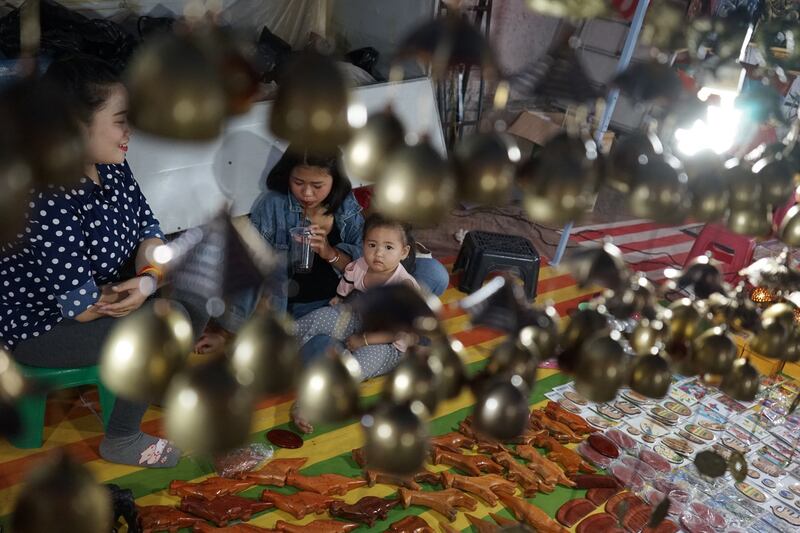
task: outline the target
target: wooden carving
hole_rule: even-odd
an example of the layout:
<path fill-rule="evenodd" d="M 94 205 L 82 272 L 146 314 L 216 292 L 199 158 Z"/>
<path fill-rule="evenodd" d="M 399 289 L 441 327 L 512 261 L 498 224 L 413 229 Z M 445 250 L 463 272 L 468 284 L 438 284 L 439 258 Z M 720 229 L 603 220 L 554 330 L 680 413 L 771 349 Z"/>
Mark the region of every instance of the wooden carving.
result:
<path fill-rule="evenodd" d="M 549 489 L 550 486 L 541 485 L 539 476 L 532 470 L 519 463 L 507 452 L 503 452 L 494 455 L 494 459 L 508 469 L 508 478 L 521 486 L 526 497 L 531 497 L 541 489 Z"/>
<path fill-rule="evenodd" d="M 398 486 L 414 490 L 421 490 L 422 488 L 411 476 L 401 476 L 368 469 L 363 472 L 369 487 L 373 487 L 377 483 Z"/>
<path fill-rule="evenodd" d="M 180 503 L 180 510 L 205 519 L 211 521 L 219 527 L 225 526 L 228 522 L 236 520 L 248 521 L 254 514 L 273 507 L 272 503 L 253 500 L 234 495 L 227 495 L 218 497 L 211 501 L 193 496 L 184 497 Z"/>
<path fill-rule="evenodd" d="M 418 516 L 412 515 L 392 523 L 387 531 L 391 533 L 434 533 L 434 529 L 430 527 L 425 520 Z"/>
<path fill-rule="evenodd" d="M 309 491 L 325 495 L 344 495 L 351 490 L 365 486 L 368 480 L 327 473 L 316 476 L 306 476 L 297 472 L 290 472 L 286 478 L 286 484 L 305 491 Z"/>
<path fill-rule="evenodd" d="M 493 508 L 498 502 L 496 491 L 504 491 L 510 494 L 514 494 L 516 487 L 515 483 L 495 474 L 488 474 L 478 477 L 464 476 L 448 472 L 442 472 L 442 477 L 443 483 L 446 488 L 455 488 L 475 495 L 481 498 L 485 501 Z"/>
<path fill-rule="evenodd" d="M 566 410 L 557 403 L 549 400 L 544 410 L 550 418 L 567 425 L 576 433 L 584 435 L 599 431 L 599 430 L 591 426 L 580 416 Z"/>
<path fill-rule="evenodd" d="M 531 427 L 535 430 L 546 430 L 557 440 L 562 443 L 575 443 L 580 442 L 582 438 L 574 433 L 567 425 L 552 419 L 546 415 L 544 411 L 538 410 L 531 411 L 530 422 Z"/>
<path fill-rule="evenodd" d="M 486 520 L 482 519 L 470 514 L 466 514 L 466 517 L 477 533 L 497 533 L 501 530 L 500 526 Z"/>
<path fill-rule="evenodd" d="M 365 523 L 371 528 L 376 521 L 386 519 L 390 510 L 401 502 L 398 500 L 390 500 L 373 496 L 365 496 L 353 504 L 348 504 L 342 501 L 338 501 L 331 504 L 329 511 L 331 515 L 353 521 Z M 398 489 L 401 491 L 406 489 Z"/>
<path fill-rule="evenodd" d="M 553 438 L 544 436 L 536 440 L 536 445 L 544 448 L 549 451 L 547 458 L 561 465 L 568 477 L 574 475 L 579 472 L 590 473 L 595 473 L 594 468 L 583 460 L 576 452 L 565 447 L 559 443 Z"/>
<path fill-rule="evenodd" d="M 171 506 L 161 505 L 152 505 L 154 506 L 137 507 L 139 526 L 143 533 L 151 533 L 165 531 L 174 533 L 183 528 L 189 528 L 198 523 L 203 522 L 202 519 L 185 513 Z"/>
<path fill-rule="evenodd" d="M 170 482 L 168 490 L 169 494 L 183 497 L 188 496 L 193 496 L 208 500 L 212 500 L 220 496 L 238 493 L 252 487 L 256 484 L 255 481 L 243 479 L 238 480 L 218 477 L 212 477 L 198 483 L 194 483 L 180 480 L 174 480 Z"/>
<path fill-rule="evenodd" d="M 514 496 L 508 495 L 502 493 L 498 495 L 507 508 L 513 513 L 516 518 L 534 528 L 534 530 L 543 533 L 568 533 L 568 530 L 551 518 L 542 510 L 536 506 Z"/>
<path fill-rule="evenodd" d="M 450 488 L 434 492 L 422 491 L 411 491 L 400 488 L 398 492 L 404 508 L 408 508 L 411 505 L 418 505 L 430 508 L 447 517 L 450 522 L 454 521 L 457 513 L 457 508 L 473 511 L 477 510 L 477 501 L 473 499 L 457 489 Z"/>
<path fill-rule="evenodd" d="M 433 464 L 446 464 L 455 467 L 472 476 L 480 476 L 482 472 L 500 474 L 503 472 L 503 468 L 488 457 L 483 455 L 467 455 L 455 453 L 441 448 L 434 447 L 431 451 L 432 460 Z"/>
<path fill-rule="evenodd" d="M 286 476 L 291 472 L 298 470 L 307 462 L 308 458 L 289 458 L 285 459 L 274 459 L 257 471 L 249 472 L 244 473 L 243 478 L 254 482 L 259 485 L 271 485 L 281 487 L 285 485 Z"/>
<path fill-rule="evenodd" d="M 284 533 L 347 533 L 360 527 L 360 524 L 344 522 L 336 520 L 315 520 L 303 525 L 292 524 L 279 520 L 275 525 L 277 531 Z"/>
<path fill-rule="evenodd" d="M 316 514 L 320 514 L 326 511 L 331 504 L 340 500 L 332 497 L 309 492 L 299 492 L 295 494 L 286 495 L 267 490 L 263 490 L 261 497 L 261 501 L 272 503 L 275 507 L 292 515 L 297 519 L 301 519 L 311 513 Z"/>
<path fill-rule="evenodd" d="M 547 485 L 553 486 L 557 484 L 561 484 L 568 487 L 574 487 L 575 483 L 566 476 L 564 472 L 558 465 L 541 454 L 533 446 L 523 445 L 518 445 L 516 448 L 517 455 L 529 461 L 528 468 L 532 469 Z"/>
<path fill-rule="evenodd" d="M 278 533 L 282 530 L 276 529 L 264 528 L 245 523 L 240 523 L 229 526 L 218 528 L 206 522 L 199 522 L 193 526 L 192 533 Z"/>

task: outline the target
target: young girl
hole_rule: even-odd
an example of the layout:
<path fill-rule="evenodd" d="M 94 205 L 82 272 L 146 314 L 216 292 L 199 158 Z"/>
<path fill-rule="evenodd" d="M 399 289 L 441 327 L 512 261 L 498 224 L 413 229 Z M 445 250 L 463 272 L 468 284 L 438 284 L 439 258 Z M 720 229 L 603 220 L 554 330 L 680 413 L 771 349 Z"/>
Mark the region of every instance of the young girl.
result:
<path fill-rule="evenodd" d="M 361 332 L 361 322 L 357 314 L 351 314 L 348 324 L 339 324 L 340 308 L 338 304 L 349 297 L 354 291 L 363 292 L 370 288 L 387 284 L 406 283 L 419 289 L 416 279 L 408 273 L 404 263 L 415 260 L 410 248 L 413 241 L 407 225 L 387 220 L 378 215 L 371 215 L 365 222 L 363 240 L 363 256 L 347 265 L 337 288 L 337 294 L 330 302 L 330 306 L 321 308 L 298 319 L 296 323 L 296 334 L 303 345 L 316 335 L 327 335 L 344 342 L 360 364 L 363 379 L 367 379 L 387 373 L 393 369 L 407 348 L 405 341 L 391 333 L 374 332 L 368 333 Z M 310 432 L 312 428 L 293 411 L 294 423 L 303 431 Z"/>
<path fill-rule="evenodd" d="M 130 133 L 127 121 L 127 93 L 112 66 L 91 57 L 76 57 L 55 61 L 44 78 L 68 96 L 76 119 L 82 126 L 87 147 L 87 157 L 83 177 L 77 175 L 73 186 L 44 188 L 32 194 L 26 227 L 15 242 L 0 246 L 0 345 L 9 348 L 16 360 L 29 366 L 67 368 L 97 365 L 106 338 L 119 318 L 152 305 L 151 294 L 162 276 L 159 268 L 148 264 L 152 249 L 164 242 L 163 234 L 125 159 Z M 166 440 L 141 432 L 140 424 L 148 405 L 117 398 L 99 449 L 99 455 L 110 462 L 149 467 L 171 467 L 178 462 L 181 453 Z M 208 317 L 202 307 L 185 304 L 195 331 L 201 331 Z"/>

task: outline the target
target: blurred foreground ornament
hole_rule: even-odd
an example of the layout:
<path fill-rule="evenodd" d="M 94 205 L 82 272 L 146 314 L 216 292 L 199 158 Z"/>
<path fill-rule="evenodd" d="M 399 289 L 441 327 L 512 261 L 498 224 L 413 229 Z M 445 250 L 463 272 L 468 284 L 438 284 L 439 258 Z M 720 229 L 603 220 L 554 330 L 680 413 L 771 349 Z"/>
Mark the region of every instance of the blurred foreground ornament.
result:
<path fill-rule="evenodd" d="M 437 364 L 439 360 L 431 360 L 420 350 L 414 347 L 409 347 L 399 363 L 384 381 L 383 395 L 386 400 L 395 404 L 409 404 L 416 401 L 421 402 L 428 411 L 429 415 L 433 415 L 441 398 L 440 382 L 441 374 L 441 367 Z"/>
<path fill-rule="evenodd" d="M 755 287 L 750 294 L 750 298 L 754 303 L 759 304 L 770 304 L 774 302 L 776 298 L 775 294 L 766 287 Z"/>
<path fill-rule="evenodd" d="M 793 179 L 795 170 L 787 159 L 779 152 L 771 156 L 766 157 L 754 163 L 752 169 L 755 179 L 761 183 L 762 187 L 762 198 L 765 203 L 772 205 L 783 205 L 792 194 L 795 186 Z"/>
<path fill-rule="evenodd" d="M 438 324 L 438 318 L 441 312 L 441 302 L 432 294 L 423 290 L 418 290 L 406 284 L 389 284 L 372 288 L 358 295 L 353 302 L 353 309 L 361 319 L 363 332 L 413 332 L 417 331 L 428 332 L 434 331 Z"/>
<path fill-rule="evenodd" d="M 617 290 L 606 289 L 602 296 L 604 304 L 610 314 L 619 319 L 627 319 L 635 315 L 645 318 L 655 318 L 657 313 L 656 292 L 655 286 L 642 273 L 637 273 L 629 279 L 623 287 Z"/>
<path fill-rule="evenodd" d="M 168 437 L 179 448 L 201 454 L 225 452 L 244 445 L 249 437 L 254 406 L 254 398 L 253 391 L 238 382 L 226 360 L 218 359 L 187 369 L 175 377 L 169 387 L 164 404 L 166 413 L 165 426 Z"/>
<path fill-rule="evenodd" d="M 512 376 L 511 378 L 501 379 L 487 383 L 478 396 L 473 413 L 474 419 L 474 425 L 477 430 L 489 436 L 502 441 L 512 439 L 522 434 L 528 422 L 529 416 L 529 409 L 527 399 L 523 391 L 524 386 L 521 376 Z"/>
<path fill-rule="evenodd" d="M 405 36 L 398 47 L 396 59 L 413 58 L 430 65 L 432 77 L 437 80 L 443 79 L 451 68 L 462 65 L 468 69 L 473 66 L 480 68 L 485 78 L 497 75 L 496 59 L 490 46 L 483 34 L 467 18 L 456 14 L 437 18 L 418 26 Z"/>
<path fill-rule="evenodd" d="M 694 464 L 699 472 L 704 475 L 713 478 L 717 478 L 723 476 L 727 469 L 727 463 L 725 459 L 715 451 L 706 450 L 697 454 L 694 459 Z"/>
<path fill-rule="evenodd" d="M 83 533 L 106 533 L 111 530 L 113 519 L 111 493 L 104 487 L 97 483 L 90 472 L 83 466 L 75 462 L 62 452 L 57 452 L 54 457 L 37 466 L 29 475 L 17 498 L 10 525 L 14 532 L 23 533 L 73 533 L 79 531 Z"/>
<path fill-rule="evenodd" d="M 517 336 L 511 336 L 494 348 L 487 364 L 486 371 L 489 375 L 508 379 L 512 376 L 517 375 L 522 378 L 524 387 L 531 392 L 536 382 L 537 370 L 540 360 L 538 348 L 533 341 L 532 334 L 520 332 Z"/>
<path fill-rule="evenodd" d="M 526 299 L 523 288 L 509 275 L 494 277 L 478 290 L 460 300 L 459 305 L 469 315 L 472 325 L 493 328 L 511 334 L 515 334 L 526 324 L 532 310 Z"/>
<path fill-rule="evenodd" d="M 712 374 L 719 375 L 726 374 L 731 368 L 738 354 L 738 348 L 732 337 L 721 327 L 718 326 L 707 330 L 693 340 L 692 353 L 695 366 L 699 374 Z"/>
<path fill-rule="evenodd" d="M 543 306 L 534 306 L 530 315 L 530 319 L 528 325 L 520 332 L 520 336 L 530 335 L 537 347 L 542 360 L 550 359 L 555 356 L 559 340 L 559 327 L 560 319 L 557 311 L 553 305 L 548 304 Z"/>
<path fill-rule="evenodd" d="M 440 393 L 441 399 L 450 399 L 458 396 L 467 381 L 464 354 L 464 346 L 460 341 L 449 338 L 442 330 L 429 336 L 431 340 L 429 358 L 435 366 L 441 368 L 440 377 Z"/>
<path fill-rule="evenodd" d="M 424 141 L 416 145 L 400 148 L 392 154 L 383 172 L 376 183 L 372 200 L 377 211 L 389 218 L 423 226 L 433 224 L 445 217 L 454 203 L 455 191 L 455 182 L 449 166 L 428 142 Z"/>
<path fill-rule="evenodd" d="M 478 133 L 465 137 L 455 148 L 454 156 L 457 197 L 461 200 L 487 206 L 504 206 L 509 203 L 517 163 L 520 159 L 520 151 L 516 143 L 511 137 L 495 133 Z"/>
<path fill-rule="evenodd" d="M 419 402 L 398 405 L 390 402 L 380 402 L 373 411 L 361 417 L 361 424 L 365 437 L 364 450 L 368 467 L 377 470 L 397 475 L 412 475 L 421 469 L 427 456 L 429 447 L 429 435 L 427 422 L 423 419 L 427 414 L 425 407 Z"/>
<path fill-rule="evenodd" d="M 643 62 L 634 62 L 627 69 L 616 76 L 611 83 L 636 102 L 646 102 L 656 100 L 668 103 L 678 100 L 683 90 L 681 82 L 674 68 L 665 63 L 654 60 Z"/>
<path fill-rule="evenodd" d="M 563 224 L 570 221 L 579 220 L 594 204 L 601 179 L 600 167 L 598 161 L 599 156 L 595 142 L 588 138 L 562 133 L 552 139 L 533 157 L 518 168 L 517 179 L 519 187 L 523 194 L 523 206 L 530 217 L 538 222 L 549 224 Z"/>
<path fill-rule="evenodd" d="M 673 282 L 672 285 L 678 290 L 690 288 L 695 296 L 701 299 L 705 299 L 714 293 L 725 293 L 723 276 L 717 262 L 708 255 L 703 254 L 693 258 L 688 263 L 681 271 L 670 268 L 664 270 L 665 277 Z"/>
<path fill-rule="evenodd" d="M 84 175 L 86 156 L 85 137 L 80 124 L 74 115 L 71 103 L 61 89 L 44 79 L 24 79 L 10 82 L 0 89 L 0 178 L 5 192 L 14 195 L 3 199 L 3 203 L 10 202 L 12 198 L 21 198 L 23 188 L 26 193 L 32 186 L 31 180 L 38 185 L 75 186 Z M 27 206 L 27 202 L 20 206 L 13 206 L 9 213 L 4 212 L 5 217 Z"/>
<path fill-rule="evenodd" d="M 101 350 L 100 373 L 103 383 L 118 396 L 132 401 L 151 402 L 161 402 L 170 380 L 183 366 L 193 346 L 194 338 L 191 322 L 184 310 L 167 300 L 157 299 L 150 305 L 145 306 L 122 318 L 115 321 Z"/>
<path fill-rule="evenodd" d="M 6 153 L 4 148 L 0 147 L 0 245 L 16 239 L 18 235 L 22 233 L 25 227 L 26 215 L 29 205 L 30 191 L 34 185 L 32 172 L 30 166 L 19 156 Z M 12 126 L 0 124 L 0 129 Z"/>
<path fill-rule="evenodd" d="M 693 58 L 703 61 L 713 58 L 716 64 L 736 59 L 746 38 L 750 25 L 756 22 L 758 15 L 750 14 L 745 7 L 738 7 L 729 11 L 722 16 L 701 16 L 690 20 L 686 27 L 686 43 L 689 55 Z"/>
<path fill-rule="evenodd" d="M 10 354 L 0 347 L 0 436 L 7 437 L 17 436 L 22 429 L 22 421 L 17 406 L 17 401 L 24 393 L 27 387 L 27 383 Z"/>
<path fill-rule="evenodd" d="M 723 178 L 729 190 L 729 205 L 732 210 L 743 210 L 749 208 L 755 200 L 760 202 L 762 197 L 762 185 L 760 181 L 755 179 L 750 169 L 742 162 L 736 159 L 731 159 L 724 162 Z"/>
<path fill-rule="evenodd" d="M 589 308 L 576 310 L 569 318 L 566 326 L 560 336 L 560 343 L 561 351 L 558 356 L 559 367 L 568 372 L 574 371 L 579 360 L 584 343 L 595 334 L 601 335 L 609 332 L 609 326 L 607 317 L 597 309 Z"/>
<path fill-rule="evenodd" d="M 777 233 L 780 241 L 789 246 L 796 247 L 800 246 L 800 205 L 795 204 L 787 211 L 781 222 Z"/>
<path fill-rule="evenodd" d="M 298 413 L 312 424 L 327 422 L 338 422 L 357 415 L 359 407 L 359 399 L 358 386 L 362 378 L 360 365 L 349 351 L 332 349 L 322 356 L 315 358 L 311 364 L 305 368 L 300 377 L 297 394 Z"/>
<path fill-rule="evenodd" d="M 373 182 L 377 180 L 394 151 L 403 146 L 405 133 L 403 126 L 397 117 L 389 108 L 384 111 L 370 114 L 365 124 L 354 131 L 352 137 L 343 150 L 342 161 L 346 175 L 351 179 Z"/>
<path fill-rule="evenodd" d="M 665 326 L 662 321 L 654 319 L 643 318 L 637 322 L 628 339 L 631 347 L 637 355 L 644 356 L 652 353 L 652 349 L 662 340 L 665 334 Z"/>
<path fill-rule="evenodd" d="M 532 10 L 544 15 L 561 18 L 593 18 L 603 16 L 609 12 L 609 2 L 602 0 L 525 0 L 526 5 Z"/>
<path fill-rule="evenodd" d="M 722 219 L 729 204 L 729 195 L 723 175 L 722 159 L 710 150 L 704 150 L 693 156 L 682 159 L 688 178 L 688 185 L 691 197 L 690 216 L 697 221 L 712 222 Z"/>
<path fill-rule="evenodd" d="M 672 377 L 668 362 L 661 355 L 655 354 L 643 355 L 638 357 L 633 360 L 631 372 L 630 385 L 631 389 L 640 394 L 648 398 L 659 399 L 665 397 L 669 389 Z"/>
<path fill-rule="evenodd" d="M 754 401 L 759 389 L 760 376 L 755 368 L 745 358 L 741 358 L 734 361 L 732 368 L 723 378 L 720 389 L 734 399 L 747 402 Z"/>
<path fill-rule="evenodd" d="M 254 315 L 246 322 L 238 332 L 231 348 L 230 361 L 234 376 L 241 385 L 252 388 L 256 395 L 267 394 L 278 394 L 294 388 L 299 370 L 299 345 L 293 333 L 293 327 L 288 317 L 279 316 L 276 312 L 257 311 Z"/>
<path fill-rule="evenodd" d="M 671 501 L 668 496 L 665 496 L 652 512 L 648 522 L 648 528 L 657 528 L 666 518 L 669 512 L 671 505 Z"/>
<path fill-rule="evenodd" d="M 730 456 L 728 460 L 728 469 L 730 472 L 732 477 L 738 482 L 742 482 L 747 478 L 748 466 L 746 459 L 740 452 L 734 451 Z"/>
<path fill-rule="evenodd" d="M 314 52 L 303 52 L 294 57 L 285 67 L 279 81 L 278 90 L 270 116 L 270 129 L 276 136 L 289 142 L 292 146 L 304 148 L 312 153 L 326 155 L 333 154 L 349 140 L 350 132 L 347 118 L 348 110 L 348 91 L 342 74 L 332 59 Z"/>
<path fill-rule="evenodd" d="M 698 309 L 689 298 L 682 298 L 673 302 L 665 312 L 663 316 L 663 321 L 668 325 L 668 335 L 667 337 L 669 341 L 682 341 L 686 340 L 690 341 L 700 334 L 701 323 L 703 319 L 702 315 Z"/>
<path fill-rule="evenodd" d="M 660 157 L 663 153 L 663 146 L 659 138 L 652 131 L 642 131 L 628 134 L 613 144 L 608 161 L 605 179 L 610 186 L 621 193 L 629 192 L 642 157 L 649 159 L 655 157 Z"/>
<path fill-rule="evenodd" d="M 130 91 L 130 107 L 129 116 L 132 124 L 143 131 L 165 137 L 186 140 L 210 140 L 219 135 L 226 116 L 227 104 L 224 85 L 213 56 L 200 43 L 196 38 L 188 34 L 169 33 L 157 36 L 145 42 L 135 53 L 127 69 L 126 83 Z"/>
<path fill-rule="evenodd" d="M 757 201 L 748 207 L 742 208 L 735 208 L 732 206 L 728 214 L 726 223 L 729 229 L 738 234 L 758 238 L 765 238 L 772 232 L 771 217 L 772 211 L 770 206 Z"/>
<path fill-rule="evenodd" d="M 620 387 L 628 381 L 628 357 L 619 341 L 621 336 L 617 330 L 609 333 L 600 333 L 587 340 L 582 346 L 575 370 L 575 388 L 577 392 L 593 402 L 606 402 L 614 399 Z"/>
<path fill-rule="evenodd" d="M 668 154 L 664 154 L 660 156 L 640 158 L 630 186 L 630 193 L 628 197 L 628 204 L 634 216 L 650 219 L 665 223 L 673 223 L 683 221 L 685 217 L 689 206 L 688 179 L 678 159 Z"/>
<path fill-rule="evenodd" d="M 620 289 L 629 278 L 630 272 L 623 258 L 622 253 L 618 247 L 608 242 L 599 247 L 583 248 L 567 257 L 565 263 L 571 274 L 576 280 L 579 288 L 584 288 L 595 285 L 614 290 Z"/>

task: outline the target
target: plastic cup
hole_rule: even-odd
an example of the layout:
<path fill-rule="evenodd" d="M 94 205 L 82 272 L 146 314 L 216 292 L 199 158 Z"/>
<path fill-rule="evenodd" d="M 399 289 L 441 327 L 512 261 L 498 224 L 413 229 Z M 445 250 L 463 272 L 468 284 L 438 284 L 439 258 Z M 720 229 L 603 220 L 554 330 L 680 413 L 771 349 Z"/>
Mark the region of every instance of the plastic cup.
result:
<path fill-rule="evenodd" d="M 290 245 L 290 252 L 291 266 L 294 272 L 298 272 L 302 273 L 311 271 L 313 265 L 314 253 L 311 247 L 311 237 L 312 233 L 308 227 L 296 227 L 290 229 L 291 242 Z"/>

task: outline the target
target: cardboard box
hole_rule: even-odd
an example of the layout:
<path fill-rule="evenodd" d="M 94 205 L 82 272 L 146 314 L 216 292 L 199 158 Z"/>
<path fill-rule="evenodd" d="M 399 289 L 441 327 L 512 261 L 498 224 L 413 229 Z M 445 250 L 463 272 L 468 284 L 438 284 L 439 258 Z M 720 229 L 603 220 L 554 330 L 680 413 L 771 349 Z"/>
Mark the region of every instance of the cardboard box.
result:
<path fill-rule="evenodd" d="M 749 339 L 743 335 L 738 334 L 734 334 L 733 337 L 739 349 L 739 356 L 747 358 L 753 366 L 757 369 L 760 374 L 767 375 L 773 375 L 779 372 L 783 369 L 783 362 L 778 360 L 765 357 L 751 350 L 748 345 Z"/>
<path fill-rule="evenodd" d="M 512 124 L 507 132 L 532 142 L 538 145 L 543 145 L 562 130 L 566 117 L 565 113 L 557 112 L 546 112 L 526 110 L 522 112 Z M 613 132 L 606 131 L 603 136 L 603 142 L 602 153 L 608 153 L 612 145 L 615 136 Z"/>

